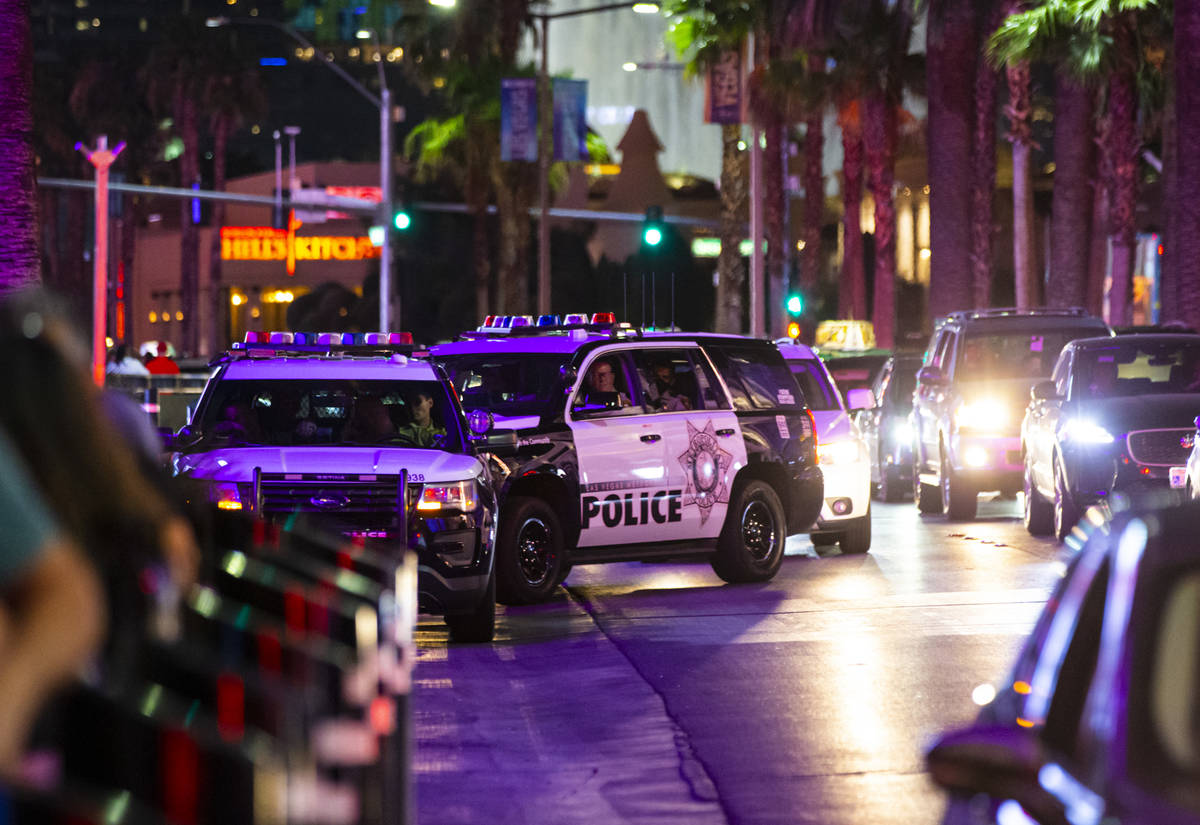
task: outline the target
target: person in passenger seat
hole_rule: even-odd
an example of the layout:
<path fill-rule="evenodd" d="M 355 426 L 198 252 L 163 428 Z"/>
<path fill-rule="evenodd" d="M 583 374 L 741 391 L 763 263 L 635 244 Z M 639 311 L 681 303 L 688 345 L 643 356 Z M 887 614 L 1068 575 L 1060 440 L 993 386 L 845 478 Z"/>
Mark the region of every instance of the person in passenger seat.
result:
<path fill-rule="evenodd" d="M 688 387 L 692 377 L 678 374 L 669 361 L 659 360 L 652 365 L 653 375 L 649 390 L 653 404 L 656 409 L 668 411 L 684 411 L 693 409 L 692 391 Z"/>

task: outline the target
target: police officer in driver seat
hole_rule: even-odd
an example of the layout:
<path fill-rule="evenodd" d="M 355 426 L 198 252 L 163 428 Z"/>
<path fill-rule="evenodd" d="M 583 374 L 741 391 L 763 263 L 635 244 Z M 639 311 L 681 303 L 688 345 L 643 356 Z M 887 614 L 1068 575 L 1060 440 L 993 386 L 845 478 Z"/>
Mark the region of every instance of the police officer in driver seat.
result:
<path fill-rule="evenodd" d="M 593 394 L 608 393 L 617 395 L 620 409 L 631 406 L 632 402 L 627 394 L 618 390 L 617 386 L 616 365 L 611 359 L 599 358 L 591 365 L 585 377 L 585 384 L 589 397 Z"/>

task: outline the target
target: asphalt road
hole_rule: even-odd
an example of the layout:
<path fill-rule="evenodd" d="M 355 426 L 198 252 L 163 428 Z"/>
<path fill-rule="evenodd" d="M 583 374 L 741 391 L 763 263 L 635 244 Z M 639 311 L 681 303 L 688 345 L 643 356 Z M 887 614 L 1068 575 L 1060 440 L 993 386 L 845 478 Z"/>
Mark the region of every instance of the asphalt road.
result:
<path fill-rule="evenodd" d="M 1019 501 L 981 501 L 978 520 L 963 524 L 917 515 L 912 504 L 875 505 L 873 549 L 867 556 L 842 556 L 834 547 L 816 551 L 806 539 L 793 539 L 779 576 L 765 585 L 725 585 L 704 562 L 600 565 L 576 568 L 554 601 L 535 607 L 501 609 L 497 641 L 490 645 L 449 645 L 443 625 L 431 619 L 419 626 L 413 714 L 417 822 L 433 825 L 528 823 L 783 823 L 931 825 L 939 821 L 945 802 L 923 773 L 922 752 L 938 731 L 971 721 L 973 688 L 1002 679 L 1063 566 L 1065 552 L 1051 541 L 1029 537 L 1019 522 Z"/>

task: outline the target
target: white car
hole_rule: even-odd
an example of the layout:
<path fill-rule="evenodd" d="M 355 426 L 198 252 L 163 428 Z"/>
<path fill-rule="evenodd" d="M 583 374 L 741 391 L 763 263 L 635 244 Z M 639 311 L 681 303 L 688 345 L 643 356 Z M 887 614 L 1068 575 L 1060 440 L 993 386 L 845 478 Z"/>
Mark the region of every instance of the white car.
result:
<path fill-rule="evenodd" d="M 853 389 L 844 400 L 825 365 L 811 348 L 788 340 L 777 344 L 799 384 L 816 423 L 819 462 L 824 478 L 824 500 L 820 515 L 810 535 L 813 545 L 822 546 L 839 543 L 843 553 L 867 553 L 871 543 L 871 515 L 870 511 L 871 471 L 870 459 L 862 434 L 850 414 L 853 410 L 873 408 L 874 399 L 870 389 Z"/>

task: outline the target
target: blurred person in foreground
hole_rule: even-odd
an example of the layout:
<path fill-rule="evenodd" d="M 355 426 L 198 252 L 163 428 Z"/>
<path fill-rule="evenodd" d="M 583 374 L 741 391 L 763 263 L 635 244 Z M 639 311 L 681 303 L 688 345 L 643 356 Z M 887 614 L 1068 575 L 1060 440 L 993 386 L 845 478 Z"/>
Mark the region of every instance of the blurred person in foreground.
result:
<path fill-rule="evenodd" d="M 21 757 L 32 728 L 50 692 L 81 672 L 97 651 L 104 634 L 105 620 L 104 599 L 95 570 L 86 560 L 80 547 L 62 528 L 39 495 L 10 439 L 0 430 L 0 777 L 17 780 L 21 772 Z"/>
<path fill-rule="evenodd" d="M 0 395 L 0 427 L 7 431 L 50 509 L 62 527 L 96 565 L 110 598 L 109 622 L 111 630 L 104 657 L 114 673 L 130 662 L 137 640 L 146 632 L 148 623 L 172 612 L 196 580 L 200 554 L 191 523 L 168 497 L 163 476 L 152 475 L 158 468 L 136 451 L 103 402 L 101 392 L 90 380 L 86 346 L 44 292 L 23 289 L 0 300 L 0 374 L 5 375 L 9 391 Z"/>

